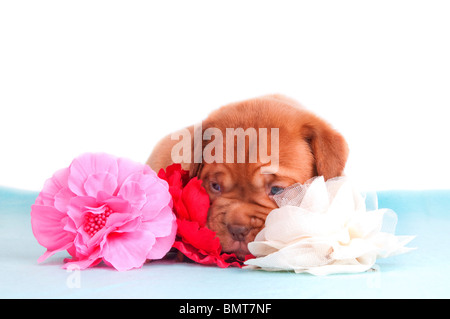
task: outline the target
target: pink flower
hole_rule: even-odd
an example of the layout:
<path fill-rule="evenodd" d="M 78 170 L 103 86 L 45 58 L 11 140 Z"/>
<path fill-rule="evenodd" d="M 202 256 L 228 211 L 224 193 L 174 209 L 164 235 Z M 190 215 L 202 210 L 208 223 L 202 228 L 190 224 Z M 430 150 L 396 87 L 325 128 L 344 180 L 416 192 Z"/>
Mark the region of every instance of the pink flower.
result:
<path fill-rule="evenodd" d="M 147 259 L 159 259 L 165 256 L 174 242 L 177 228 L 175 216 L 172 211 L 172 202 L 167 183 L 161 179 L 146 165 L 105 154 L 95 154 L 87 153 L 73 160 L 69 167 L 58 171 L 46 182 L 31 210 L 31 220 L 33 233 L 40 244 L 48 249 L 37 261 L 40 262 L 59 251 L 67 250 L 73 258 L 64 260 L 76 264 L 82 269 L 96 265 L 102 261 L 118 270 L 127 270 L 141 267 Z"/>

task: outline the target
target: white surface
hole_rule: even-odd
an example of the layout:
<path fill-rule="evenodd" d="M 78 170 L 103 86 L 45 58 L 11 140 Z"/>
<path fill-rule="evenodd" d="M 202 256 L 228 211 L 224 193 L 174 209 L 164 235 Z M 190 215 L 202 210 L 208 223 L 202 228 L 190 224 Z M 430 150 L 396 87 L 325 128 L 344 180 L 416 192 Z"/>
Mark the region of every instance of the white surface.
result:
<path fill-rule="evenodd" d="M 5 1 L 0 3 L 0 185 L 37 190 L 55 170 L 67 166 L 74 157 L 86 151 L 102 151 L 144 162 L 158 139 L 172 131 L 199 121 L 212 110 L 227 103 L 269 93 L 282 93 L 294 98 L 332 123 L 347 138 L 351 151 L 346 171 L 363 189 L 422 188 L 449 188 L 450 172 L 448 165 L 450 158 L 447 139 L 450 135 L 446 110 L 450 105 L 450 18 L 450 3 L 446 1 L 244 1 L 213 2 L 209 1 Z"/>

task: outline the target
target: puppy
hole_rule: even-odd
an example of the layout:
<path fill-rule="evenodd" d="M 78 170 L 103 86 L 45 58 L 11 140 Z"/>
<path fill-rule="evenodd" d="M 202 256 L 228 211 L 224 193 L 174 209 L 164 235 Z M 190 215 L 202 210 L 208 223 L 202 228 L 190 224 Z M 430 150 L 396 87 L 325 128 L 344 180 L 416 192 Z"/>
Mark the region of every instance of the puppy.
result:
<path fill-rule="evenodd" d="M 301 107 L 295 100 L 279 95 L 269 95 L 235 103 L 222 107 L 211 113 L 201 126 L 192 126 L 177 133 L 172 136 L 190 136 L 191 148 L 181 163 L 183 168 L 189 170 L 191 175 L 199 177 L 209 195 L 211 204 L 208 214 L 207 227 L 217 233 L 224 252 L 233 253 L 242 258 L 248 253 L 247 244 L 253 240 L 258 232 L 263 228 L 266 217 L 271 210 L 277 207 L 272 197 L 294 183 L 303 183 L 312 177 L 322 175 L 326 179 L 342 175 L 348 157 L 348 147 L 344 137 L 322 119 Z M 146 163 L 156 172 L 173 163 L 173 151 L 179 141 L 169 135 L 158 143 Z M 245 145 L 241 142 L 240 147 L 236 136 L 229 137 L 227 130 L 241 128 L 248 133 L 247 128 L 257 133 L 257 141 L 266 141 L 266 154 L 255 151 L 255 145 L 261 151 L 261 144 L 252 143 L 250 134 L 245 135 Z M 199 160 L 194 157 L 207 149 L 214 160 L 206 158 Z M 213 138 L 207 134 L 212 128 L 217 133 Z M 213 150 L 210 143 L 216 143 Z M 219 139 L 220 132 L 225 138 Z M 194 137 L 203 137 L 200 141 Z M 267 161 L 269 153 L 271 162 Z M 223 150 L 218 149 L 223 145 Z"/>

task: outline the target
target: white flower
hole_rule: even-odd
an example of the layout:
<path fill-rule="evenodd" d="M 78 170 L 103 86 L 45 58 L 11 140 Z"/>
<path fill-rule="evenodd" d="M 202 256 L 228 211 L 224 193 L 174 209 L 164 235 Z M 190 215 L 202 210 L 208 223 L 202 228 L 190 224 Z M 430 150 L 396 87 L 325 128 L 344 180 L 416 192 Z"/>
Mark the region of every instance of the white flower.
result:
<path fill-rule="evenodd" d="M 371 268 L 375 263 L 377 258 L 382 258 L 404 253 L 413 249 L 404 247 L 415 236 L 394 236 L 397 217 L 393 211 L 385 209 L 366 211 L 365 198 L 351 186 L 350 182 L 344 177 L 335 178 L 325 182 L 323 177 L 318 177 L 302 185 L 297 184 L 288 188 L 281 194 L 277 195 L 275 199 L 280 208 L 273 210 L 267 217 L 264 228 L 248 246 L 249 250 L 257 258 L 246 261 L 247 268 L 259 268 L 270 271 L 285 270 L 293 270 L 298 273 L 307 272 L 316 275 L 323 275 L 336 273 L 362 272 Z"/>

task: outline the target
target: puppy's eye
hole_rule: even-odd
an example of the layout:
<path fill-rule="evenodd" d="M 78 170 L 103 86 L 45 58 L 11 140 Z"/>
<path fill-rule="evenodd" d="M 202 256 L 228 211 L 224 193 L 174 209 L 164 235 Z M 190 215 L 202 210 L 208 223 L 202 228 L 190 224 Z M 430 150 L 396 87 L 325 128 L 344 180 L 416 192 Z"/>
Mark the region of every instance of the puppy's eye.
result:
<path fill-rule="evenodd" d="M 211 182 L 211 184 L 210 185 L 212 190 L 216 192 L 221 192 L 221 188 L 220 184 L 215 182 Z"/>
<path fill-rule="evenodd" d="M 271 187 L 271 189 L 269 195 L 276 195 L 281 193 L 282 191 L 283 193 L 284 188 L 276 186 L 275 186 Z"/>

